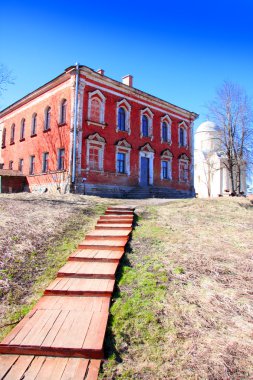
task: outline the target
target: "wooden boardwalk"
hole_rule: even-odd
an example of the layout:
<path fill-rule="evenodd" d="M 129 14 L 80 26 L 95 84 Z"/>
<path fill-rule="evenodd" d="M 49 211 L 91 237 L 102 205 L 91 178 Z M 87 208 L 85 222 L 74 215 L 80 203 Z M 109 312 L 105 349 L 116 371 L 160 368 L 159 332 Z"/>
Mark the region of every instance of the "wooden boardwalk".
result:
<path fill-rule="evenodd" d="M 124 253 L 125 246 L 132 230 L 133 216 L 133 208 L 124 207 L 110 207 L 97 223 L 95 230 L 86 235 L 85 239 L 80 243 L 77 250 L 71 254 L 67 262 L 59 271 L 57 277 L 46 289 L 43 296 L 36 305 L 6 337 L 0 344 L 0 380 L 45 380 L 49 379 L 58 380 L 82 379 L 91 380 L 97 379 L 101 361 L 103 357 L 103 346 L 109 312 L 110 302 L 115 283 L 115 274 L 120 260 Z"/>

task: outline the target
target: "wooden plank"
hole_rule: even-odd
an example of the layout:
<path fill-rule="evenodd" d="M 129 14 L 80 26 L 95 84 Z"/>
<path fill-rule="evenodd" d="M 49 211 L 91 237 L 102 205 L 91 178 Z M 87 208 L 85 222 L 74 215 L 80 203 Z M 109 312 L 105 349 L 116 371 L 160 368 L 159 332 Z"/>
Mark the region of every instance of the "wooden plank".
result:
<path fill-rule="evenodd" d="M 99 219 L 99 220 L 103 220 L 118 219 L 133 220 L 134 218 L 134 216 L 132 215 L 121 215 L 115 214 L 112 214 L 108 215 L 101 215 Z"/>
<path fill-rule="evenodd" d="M 58 277 L 69 277 L 92 278 L 103 278 L 114 279 L 118 264 L 117 262 L 110 262 L 90 261 L 84 262 L 80 261 L 78 262 L 79 266 L 76 266 L 76 262 L 72 261 L 68 261 L 62 268 L 58 273 Z"/>
<path fill-rule="evenodd" d="M 14 364 L 17 360 L 19 356 L 17 355 L 0 355 L 0 379 L 2 380 L 6 374 Z"/>
<path fill-rule="evenodd" d="M 57 287 L 53 289 L 46 289 L 44 293 L 46 295 L 59 295 L 78 296 L 76 295 L 83 296 L 90 296 L 94 295 L 99 296 L 111 296 L 114 286 L 115 281 L 111 279 L 105 279 L 97 278 L 99 279 L 91 278 L 86 279 L 82 278 L 70 278 L 72 284 L 66 286 L 67 281 L 69 281 L 69 277 L 61 277 L 62 282 L 58 282 Z"/>
<path fill-rule="evenodd" d="M 85 380 L 97 380 L 101 363 L 101 361 L 99 360 L 91 360 L 90 363 L 88 372 L 86 376 Z"/>
<path fill-rule="evenodd" d="M 31 364 L 26 371 L 23 376 L 22 380 L 35 380 L 42 367 L 44 362 L 45 362 L 46 358 L 45 356 L 35 356 Z"/>
<path fill-rule="evenodd" d="M 17 380 L 22 379 L 22 376 L 26 370 L 28 368 L 34 357 L 33 356 L 25 355 L 21 355 L 23 356 L 19 356 L 17 360 L 10 370 L 4 378 L 4 380 Z"/>
<path fill-rule="evenodd" d="M 131 228 L 126 229 L 126 230 L 118 228 L 114 228 L 110 230 L 105 229 L 95 230 L 91 232 L 86 235 L 85 240 L 90 239 L 96 238 L 97 239 L 103 239 L 109 237 L 113 239 L 119 239 L 123 238 L 128 237 L 132 230 Z"/>
<path fill-rule="evenodd" d="M 89 363 L 89 359 L 75 358 L 69 358 L 63 374 L 61 378 L 61 380 L 84 380 L 87 369 Z"/>
<path fill-rule="evenodd" d="M 86 350 L 91 351 L 91 355 L 92 355 L 92 351 L 97 350 L 102 351 L 103 349 L 103 345 L 106 329 L 108 317 L 109 313 L 100 312 L 102 313 L 94 313 L 91 320 L 87 334 L 83 343 L 83 349 Z M 93 358 L 93 356 L 90 357 Z"/>
<path fill-rule="evenodd" d="M 124 247 L 126 244 L 128 240 L 128 239 L 117 240 L 113 239 L 107 239 L 101 240 L 94 239 L 90 240 L 86 240 L 80 243 L 78 247 L 78 248 L 82 249 L 85 248 L 102 249 L 106 249 L 115 250 L 119 248 L 120 247 Z"/>

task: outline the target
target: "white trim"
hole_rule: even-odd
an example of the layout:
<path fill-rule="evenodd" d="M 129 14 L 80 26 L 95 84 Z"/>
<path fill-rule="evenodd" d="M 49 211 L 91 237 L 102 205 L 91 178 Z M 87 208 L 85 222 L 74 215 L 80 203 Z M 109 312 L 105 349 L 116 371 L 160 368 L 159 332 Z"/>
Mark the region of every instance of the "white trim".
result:
<path fill-rule="evenodd" d="M 161 143 L 168 143 L 170 146 L 172 143 L 172 138 L 171 129 L 172 121 L 170 117 L 167 114 L 161 118 L 160 127 L 161 139 Z M 167 127 L 167 140 L 169 141 L 164 141 L 163 138 L 162 127 L 163 129 L 163 123 L 166 123 Z"/>
<path fill-rule="evenodd" d="M 88 97 L 88 120 L 92 122 L 91 115 L 91 106 L 93 98 L 97 99 L 101 102 L 100 107 L 99 123 L 104 124 L 105 114 L 105 105 L 106 97 L 102 94 L 100 90 L 96 90 L 92 92 L 89 92 Z"/>
<path fill-rule="evenodd" d="M 154 115 L 152 111 L 147 107 L 145 109 L 141 110 L 140 115 L 140 137 L 147 137 L 151 139 L 152 142 L 153 138 L 153 117 Z M 143 136 L 142 131 L 142 117 L 145 115 L 147 117 L 148 121 L 148 136 Z"/>
<path fill-rule="evenodd" d="M 117 102 L 116 113 L 116 132 L 124 132 L 124 131 L 121 131 L 118 127 L 118 112 L 120 107 L 124 108 L 126 117 L 125 122 L 125 133 L 126 131 L 127 132 L 129 136 L 131 132 L 131 121 L 130 123 L 131 117 L 131 106 L 127 101 L 126 99 L 122 99 L 122 100 Z"/>
<path fill-rule="evenodd" d="M 153 169 L 154 163 L 154 152 L 148 151 L 150 152 L 144 151 L 140 151 L 139 156 L 139 183 L 141 183 L 141 157 L 144 157 L 149 158 L 149 185 L 152 185 L 154 181 L 154 173 Z"/>
<path fill-rule="evenodd" d="M 161 160 L 161 174 L 160 176 L 161 180 L 172 180 L 172 158 L 162 157 Z M 163 171 L 162 164 L 163 162 L 167 162 L 168 164 L 168 178 L 163 178 Z"/>
<path fill-rule="evenodd" d="M 90 150 L 91 144 L 95 145 L 98 149 L 99 159 L 99 171 L 103 172 L 104 168 L 104 157 L 105 141 L 103 137 L 102 137 L 97 133 L 94 134 L 89 136 L 88 136 L 86 140 L 87 147 L 86 156 L 86 163 L 87 169 L 92 171 L 96 169 L 91 169 L 89 163 L 90 154 Z"/>
<path fill-rule="evenodd" d="M 99 86 L 97 84 L 87 81 L 86 80 L 86 84 L 96 88 L 99 89 L 103 90 L 105 92 L 122 97 L 129 100 L 129 101 L 137 103 L 142 105 L 143 106 L 147 106 L 147 101 L 146 102 L 142 101 L 130 96 L 128 96 L 119 92 L 110 90 L 109 89 L 105 87 Z M 172 112 L 169 112 L 170 116 L 172 116 L 180 120 L 183 120 L 189 123 L 190 115 L 189 118 L 185 117 L 182 117 L 182 115 L 178 115 Z M 152 105 L 149 106 L 153 109 L 163 113 L 168 112 L 166 107 L 165 105 L 163 109 Z M 156 101 L 150 100 L 148 100 L 149 102 L 153 102 L 156 104 L 160 104 Z M 97 82 L 104 84 L 105 83 L 96 79 Z M 117 87 L 110 85 L 112 87 L 117 89 Z M 139 96 L 136 93 L 135 96 Z M 191 113 L 189 110 L 189 114 Z M 169 105 L 168 108 L 170 109 Z"/>

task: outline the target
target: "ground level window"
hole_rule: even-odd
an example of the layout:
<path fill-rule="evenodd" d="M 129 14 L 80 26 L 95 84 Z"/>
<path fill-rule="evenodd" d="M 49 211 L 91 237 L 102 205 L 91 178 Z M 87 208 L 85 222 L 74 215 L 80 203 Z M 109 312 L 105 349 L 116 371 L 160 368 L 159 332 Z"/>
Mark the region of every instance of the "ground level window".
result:
<path fill-rule="evenodd" d="M 43 174 L 44 173 L 48 172 L 49 168 L 49 154 L 50 153 L 46 152 L 44 153 L 43 154 L 42 170 Z"/>
<path fill-rule="evenodd" d="M 19 162 L 18 170 L 23 173 L 24 160 L 22 159 L 20 159 Z"/>
<path fill-rule="evenodd" d="M 35 156 L 33 155 L 34 156 L 30 156 L 30 165 L 29 174 L 32 175 L 35 173 Z"/>
<path fill-rule="evenodd" d="M 58 165 L 57 169 L 60 170 L 64 170 L 65 168 L 65 149 L 61 148 L 62 149 L 58 149 Z"/>
<path fill-rule="evenodd" d="M 171 161 L 162 161 L 162 179 L 171 179 Z"/>
<path fill-rule="evenodd" d="M 120 173 L 125 173 L 126 171 L 126 154 L 124 153 L 117 153 L 117 172 Z"/>
<path fill-rule="evenodd" d="M 99 153 L 100 148 L 98 147 L 90 147 L 89 152 L 89 168 L 93 170 L 100 170 L 100 166 Z"/>

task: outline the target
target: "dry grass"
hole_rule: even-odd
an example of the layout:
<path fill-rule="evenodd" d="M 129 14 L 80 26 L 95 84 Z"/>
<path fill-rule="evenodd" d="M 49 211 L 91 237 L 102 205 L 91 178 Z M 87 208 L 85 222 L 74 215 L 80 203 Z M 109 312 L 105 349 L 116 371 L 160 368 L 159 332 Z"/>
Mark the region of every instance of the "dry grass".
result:
<path fill-rule="evenodd" d="M 0 327 L 20 319 L 40 296 L 47 285 L 55 276 L 58 270 L 64 263 L 69 254 L 73 251 L 77 243 L 84 235 L 87 230 L 92 228 L 98 214 L 102 213 L 106 207 L 105 200 L 98 201 L 95 197 L 76 196 L 70 195 L 62 196 L 23 194 L 14 195 L 0 195 L 0 299 L 1 303 L 0 312 Z M 8 332 L 8 328 L 0 328 L 0 339 Z"/>
<path fill-rule="evenodd" d="M 208 379 L 216 380 L 233 379 L 253 379 L 253 351 L 252 330 L 253 326 L 252 293 L 252 247 L 253 207 L 247 199 L 241 199 L 189 200 L 172 202 L 166 205 L 139 208 L 142 217 L 131 242 L 132 250 L 127 256 L 130 263 L 123 272 L 120 282 L 120 291 L 112 308 L 111 332 L 108 338 L 114 342 L 114 353 L 109 361 L 105 363 L 101 379 Z M 157 284 L 150 288 L 140 280 L 147 272 L 157 280 Z M 163 302 L 158 297 L 166 286 Z M 141 301 L 140 305 L 142 315 L 138 306 L 138 296 Z M 152 315 L 146 320 L 145 311 Z M 164 284 L 164 273 L 168 275 Z M 143 303 L 144 298 L 148 303 Z"/>

